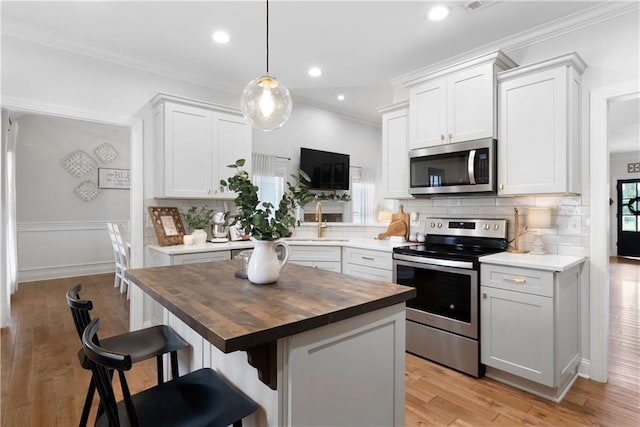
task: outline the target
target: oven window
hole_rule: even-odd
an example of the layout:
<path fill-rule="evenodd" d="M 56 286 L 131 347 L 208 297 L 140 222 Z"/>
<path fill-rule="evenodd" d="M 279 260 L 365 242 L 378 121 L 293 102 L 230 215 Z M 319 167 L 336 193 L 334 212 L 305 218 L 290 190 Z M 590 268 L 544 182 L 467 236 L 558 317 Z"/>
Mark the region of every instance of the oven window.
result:
<path fill-rule="evenodd" d="M 417 291 L 417 296 L 406 302 L 407 307 L 468 323 L 471 323 L 471 277 L 466 274 L 459 274 L 423 268 L 418 268 L 401 265 L 397 265 L 397 284 L 414 287 Z"/>

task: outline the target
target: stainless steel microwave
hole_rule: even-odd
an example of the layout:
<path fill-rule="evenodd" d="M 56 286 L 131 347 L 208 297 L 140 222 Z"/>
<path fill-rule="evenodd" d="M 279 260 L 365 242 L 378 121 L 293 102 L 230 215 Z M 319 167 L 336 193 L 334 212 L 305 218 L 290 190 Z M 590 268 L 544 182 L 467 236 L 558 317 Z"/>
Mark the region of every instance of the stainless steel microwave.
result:
<path fill-rule="evenodd" d="M 410 193 L 417 196 L 425 195 L 477 193 L 496 193 L 497 169 L 497 143 L 495 139 L 487 138 L 469 141 L 410 150 L 409 154 L 410 170 Z"/>

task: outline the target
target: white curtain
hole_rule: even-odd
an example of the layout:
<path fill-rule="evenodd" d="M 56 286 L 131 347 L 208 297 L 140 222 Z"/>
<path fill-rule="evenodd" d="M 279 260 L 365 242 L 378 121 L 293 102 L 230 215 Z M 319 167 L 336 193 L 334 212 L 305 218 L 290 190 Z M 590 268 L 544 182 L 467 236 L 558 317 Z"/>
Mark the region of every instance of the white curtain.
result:
<path fill-rule="evenodd" d="M 16 189 L 15 178 L 15 155 L 18 127 L 18 123 L 11 120 L 8 113 L 3 109 L 2 114 L 2 145 L 0 155 L 0 203 L 2 208 L 0 213 L 1 247 L 2 262 L 0 264 L 1 283 L 0 310 L 0 327 L 6 327 L 10 319 L 10 307 L 11 295 L 18 290 L 17 271 L 16 216 L 16 200 L 15 193 Z"/>
<path fill-rule="evenodd" d="M 277 209 L 279 203 L 284 191 L 284 181 L 287 174 L 287 168 L 286 159 L 279 158 L 274 155 L 256 153 L 252 153 L 252 182 L 259 187 L 258 196 L 261 202 L 270 202 Z"/>
<path fill-rule="evenodd" d="M 352 219 L 354 223 L 370 224 L 375 222 L 374 214 L 375 212 L 375 177 L 372 170 L 367 168 L 353 167 L 351 171 L 352 191 L 351 189 L 352 201 Z"/>

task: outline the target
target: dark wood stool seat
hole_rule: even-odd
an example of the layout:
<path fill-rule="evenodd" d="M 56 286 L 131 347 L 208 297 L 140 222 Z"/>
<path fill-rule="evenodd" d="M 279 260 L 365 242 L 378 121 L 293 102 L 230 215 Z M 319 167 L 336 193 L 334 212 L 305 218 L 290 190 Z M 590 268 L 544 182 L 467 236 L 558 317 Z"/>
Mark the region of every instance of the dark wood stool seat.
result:
<path fill-rule="evenodd" d="M 101 339 L 98 344 L 115 353 L 129 354 L 133 363 L 146 360 L 155 357 L 157 362 L 157 372 L 158 384 L 163 383 L 163 355 L 169 353 L 171 358 L 171 372 L 173 378 L 178 378 L 179 374 L 178 370 L 177 351 L 190 346 L 172 329 L 164 324 Z M 80 283 L 69 290 L 66 295 L 66 299 L 71 311 L 75 326 L 81 340 L 85 329 L 91 321 L 90 312 L 93 308 L 93 301 L 81 299 L 79 294 L 81 289 Z M 80 427 L 86 426 L 95 391 L 95 385 L 92 378 L 86 397 L 80 422 Z M 86 369 L 91 369 L 91 365 L 82 346 L 77 354 L 81 365 Z"/>
<path fill-rule="evenodd" d="M 99 392 L 104 412 L 96 421 L 96 426 L 144 426 L 163 427 L 198 426 L 221 427 L 231 425 L 238 426 L 242 425 L 242 419 L 256 411 L 258 405 L 211 369 L 201 369 L 143 391 L 131 396 L 124 372 L 129 370 L 132 365 L 131 355 L 108 351 L 94 341 L 99 325 L 99 319 L 93 319 L 85 331 L 82 338 L 83 346 L 92 367 L 93 378 Z M 110 373 L 117 370 L 122 388 L 123 401 L 116 403 Z"/>

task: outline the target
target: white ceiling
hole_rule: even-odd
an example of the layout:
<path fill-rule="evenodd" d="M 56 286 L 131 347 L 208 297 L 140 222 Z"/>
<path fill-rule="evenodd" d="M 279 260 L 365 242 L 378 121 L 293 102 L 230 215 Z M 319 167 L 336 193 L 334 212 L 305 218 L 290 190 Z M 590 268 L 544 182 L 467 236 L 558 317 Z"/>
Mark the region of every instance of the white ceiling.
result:
<path fill-rule="evenodd" d="M 332 108 L 368 121 L 379 122 L 377 108 L 392 102 L 391 79 L 482 47 L 549 23 L 559 25 L 567 19 L 605 6 L 603 1 L 493 1 L 472 12 L 466 10 L 462 1 L 446 1 L 452 12 L 448 19 L 437 22 L 428 21 L 426 15 L 433 1 L 294 1 L 270 0 L 270 73 L 283 82 L 298 100 Z M 2 0 L 2 33 L 48 45 L 105 59 L 239 94 L 247 83 L 265 72 L 265 1 L 141 1 L 34 2 Z M 219 28 L 230 33 L 231 43 L 219 46 L 211 40 L 211 33 Z M 314 80 L 305 73 L 312 64 L 321 67 L 324 75 Z M 336 98 L 340 92 L 347 98 L 340 103 Z"/>

